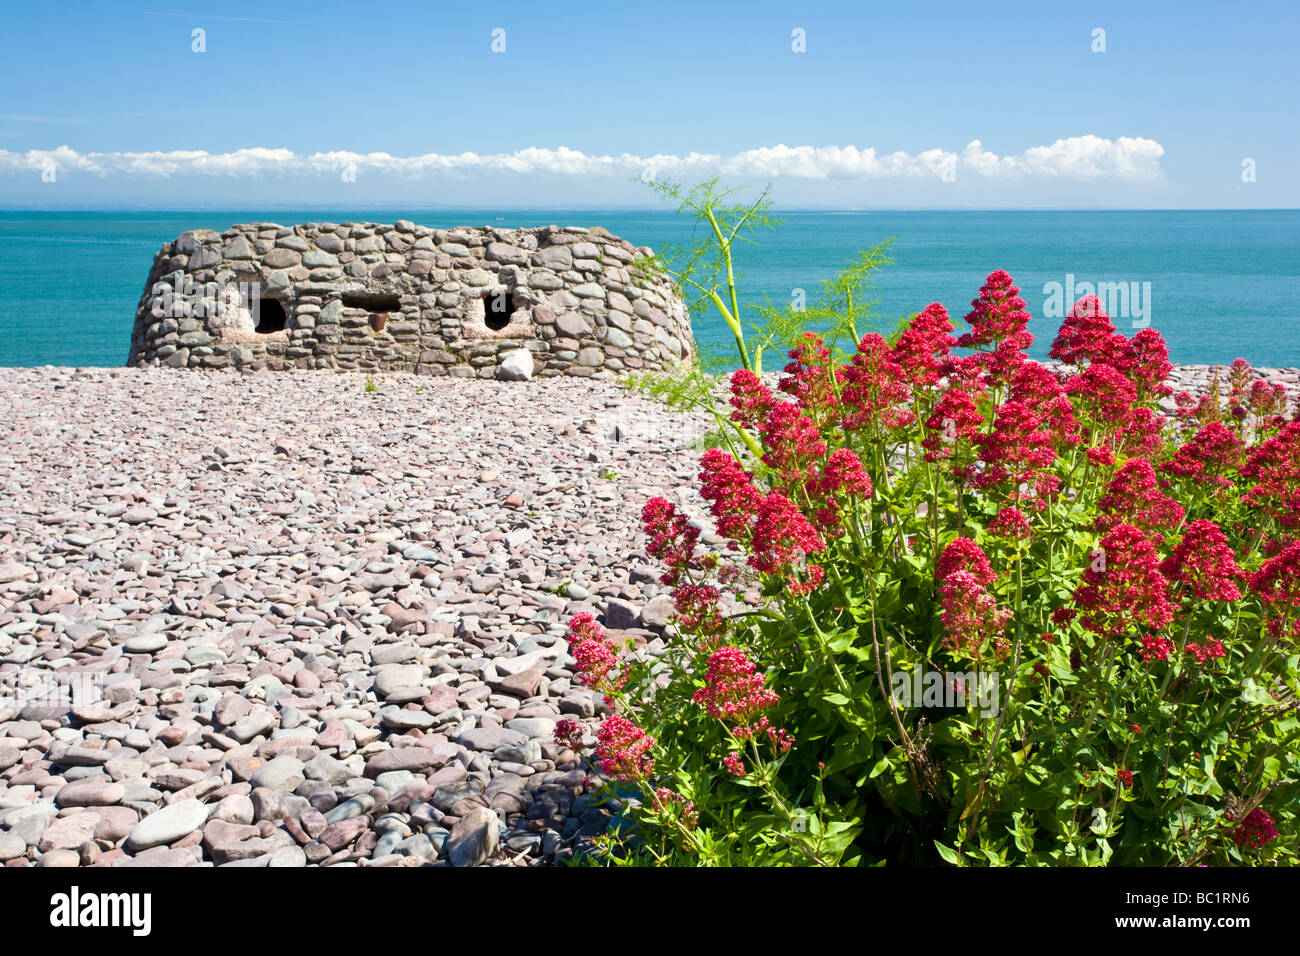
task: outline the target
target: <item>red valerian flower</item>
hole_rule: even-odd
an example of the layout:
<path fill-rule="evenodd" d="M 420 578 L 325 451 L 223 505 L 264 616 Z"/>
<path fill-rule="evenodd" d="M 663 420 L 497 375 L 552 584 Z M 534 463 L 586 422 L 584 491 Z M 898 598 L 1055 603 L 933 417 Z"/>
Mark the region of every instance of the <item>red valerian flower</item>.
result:
<path fill-rule="evenodd" d="M 619 658 L 618 648 L 589 612 L 581 612 L 571 617 L 569 632 L 570 652 L 574 659 L 577 679 L 582 685 L 601 691 L 609 703 L 612 693 L 622 688 L 627 678 L 627 673 L 617 673 Z"/>
<path fill-rule="evenodd" d="M 1076 301 L 1063 321 L 1053 342 L 1049 357 L 1070 365 L 1082 368 L 1095 360 L 1116 330 L 1097 296 L 1087 295 Z"/>
<path fill-rule="evenodd" d="M 949 334 L 955 330 L 945 309 L 940 303 L 931 303 L 920 313 L 913 317 L 891 350 L 891 358 L 903 372 L 906 381 L 915 388 L 927 388 L 936 384 L 944 375 L 944 365 L 956 340 Z"/>
<path fill-rule="evenodd" d="M 1252 382 L 1247 394 L 1246 407 L 1255 418 L 1256 427 L 1263 429 L 1281 427 L 1285 422 L 1284 418 L 1287 406 L 1287 387 L 1279 382 L 1269 383 L 1260 379 Z"/>
<path fill-rule="evenodd" d="M 1108 425 L 1120 429 L 1130 420 L 1137 393 L 1132 383 L 1113 367 L 1103 364 L 1093 364 L 1082 372 L 1067 379 L 1065 385 L 1067 394 L 1078 400 L 1080 407 L 1088 410 L 1088 418 L 1098 426 Z"/>
<path fill-rule="evenodd" d="M 1033 531 L 1025 515 L 1015 507 L 1004 507 L 995 516 L 989 524 L 988 529 L 989 533 L 995 536 L 1019 540 L 1027 539 L 1033 536 Z"/>
<path fill-rule="evenodd" d="M 1155 546 L 1147 535 L 1131 525 L 1119 524 L 1108 531 L 1100 542 L 1099 550 L 1102 561 L 1096 561 L 1083 573 L 1080 584 L 1074 594 L 1075 603 L 1083 610 L 1079 620 L 1084 627 L 1102 637 L 1117 638 L 1130 635 L 1142 628 L 1157 630 L 1169 624 L 1173 617 L 1173 607 L 1167 597 L 1168 581 L 1161 572 Z"/>
<path fill-rule="evenodd" d="M 856 454 L 848 449 L 838 449 L 831 454 L 823 471 L 817 482 L 816 489 L 817 494 L 825 497 L 833 495 L 849 495 L 861 498 L 871 497 L 872 493 L 872 483 Z"/>
<path fill-rule="evenodd" d="M 973 357 L 988 375 L 991 383 L 996 386 L 1006 384 L 1025 359 L 1024 352 L 1032 345 L 1033 336 L 1026 330 L 1030 317 L 1011 276 L 1003 270 L 997 270 L 989 275 L 977 298 L 972 301 L 972 311 L 965 317 L 972 330 L 958 338 L 958 347 L 978 350 Z"/>
<path fill-rule="evenodd" d="M 1232 481 L 1226 476 L 1240 468 L 1244 445 L 1243 441 L 1220 422 L 1210 422 L 1202 427 L 1190 440 L 1181 446 L 1170 460 L 1161 465 L 1161 471 L 1183 478 L 1193 478 L 1213 484 L 1219 487 L 1231 487 Z"/>
<path fill-rule="evenodd" d="M 726 619 L 720 608 L 721 591 L 717 588 L 709 585 L 680 584 L 674 591 L 675 608 L 678 615 L 678 624 L 684 630 L 697 635 L 697 646 L 707 648 L 718 644 L 728 631 Z"/>
<path fill-rule="evenodd" d="M 1131 771 L 1127 769 L 1119 769 L 1117 772 L 1117 776 L 1120 782 L 1123 786 L 1131 788 L 1132 786 L 1133 780 Z"/>
<path fill-rule="evenodd" d="M 1142 636 L 1143 652 L 1143 660 L 1147 662 L 1154 660 L 1159 661 L 1168 660 L 1175 647 L 1173 641 L 1166 637 L 1147 634 Z"/>
<path fill-rule="evenodd" d="M 744 368 L 732 373 L 730 381 L 731 396 L 730 403 L 733 408 L 731 420 L 754 431 L 779 401 L 752 371 Z"/>
<path fill-rule="evenodd" d="M 804 412 L 811 415 L 820 427 L 829 423 L 822 418 L 833 413 L 838 403 L 835 390 L 834 372 L 832 368 L 830 350 L 824 347 L 823 339 L 814 332 L 804 332 L 787 355 L 791 360 L 784 368 L 784 375 L 777 386 L 780 390 L 795 397 Z"/>
<path fill-rule="evenodd" d="M 1123 449 L 1125 455 L 1151 457 L 1159 455 L 1163 450 L 1163 429 L 1167 420 L 1164 415 L 1145 406 L 1137 406 L 1132 409 L 1130 417 L 1116 435 L 1116 446 Z"/>
<path fill-rule="evenodd" d="M 1002 633 L 1011 617 L 1011 612 L 998 607 L 995 599 L 970 571 L 953 570 L 938 582 L 942 621 L 945 631 L 945 644 L 952 652 L 978 657 L 986 642 L 990 642 L 996 654 L 1005 654 L 1009 647 Z"/>
<path fill-rule="evenodd" d="M 659 787 L 654 790 L 652 805 L 657 812 L 663 813 L 670 812 L 675 805 L 680 807 L 680 820 L 687 829 L 694 829 L 698 823 L 698 812 L 693 801 L 688 801 L 681 795 L 666 787 Z"/>
<path fill-rule="evenodd" d="M 1300 607 L 1300 542 L 1295 542 L 1286 547 L 1264 564 L 1249 580 L 1249 586 L 1259 597 L 1269 612 L 1268 627 L 1275 638 L 1281 638 L 1288 630 L 1292 639 L 1300 639 L 1300 616 L 1296 615 Z"/>
<path fill-rule="evenodd" d="M 1229 382 L 1228 407 L 1229 414 L 1235 421 L 1243 421 L 1248 415 L 1246 404 L 1249 386 L 1254 376 L 1254 371 L 1249 362 L 1242 358 L 1238 357 L 1233 362 L 1229 369 L 1228 378 Z"/>
<path fill-rule="evenodd" d="M 1078 613 L 1078 609 L 1067 606 L 1057 607 L 1052 613 L 1051 616 L 1052 621 L 1060 627 L 1065 627 L 1074 620 Z"/>
<path fill-rule="evenodd" d="M 708 449 L 702 457 L 700 475 L 702 497 L 712 503 L 710 512 L 714 519 L 718 534 L 737 541 L 747 541 L 764 494 L 754 485 L 752 477 L 734 457 L 717 449 Z"/>
<path fill-rule="evenodd" d="M 754 526 L 749 565 L 759 572 L 786 576 L 790 587 L 798 594 L 821 581 L 821 569 L 814 565 L 808 565 L 809 580 L 801 582 L 796 574 L 796 566 L 804 557 L 823 551 L 825 546 L 824 540 L 789 498 L 778 491 L 772 491 L 762 500 Z"/>
<path fill-rule="evenodd" d="M 782 728 L 768 727 L 766 729 L 770 742 L 777 753 L 786 753 L 791 749 L 794 743 L 794 738 L 788 731 Z"/>
<path fill-rule="evenodd" d="M 1056 436 L 1058 448 L 1062 449 L 1080 442 L 1079 425 L 1061 378 L 1049 368 L 1037 362 L 1026 361 L 1016 372 L 1011 381 L 1010 399 L 1024 403 Z"/>
<path fill-rule="evenodd" d="M 935 578 L 940 581 L 946 579 L 955 571 L 968 571 L 979 585 L 986 586 L 993 584 L 996 578 L 986 555 L 976 542 L 968 538 L 958 537 L 948 544 L 937 560 Z"/>
<path fill-rule="evenodd" d="M 1257 482 L 1241 499 L 1245 504 L 1261 507 L 1284 528 L 1300 528 L 1300 419 L 1286 425 L 1279 434 L 1268 439 L 1255 449 L 1242 469 L 1242 474 Z"/>
<path fill-rule="evenodd" d="M 1091 447 L 1087 449 L 1085 454 L 1090 465 L 1094 467 L 1103 468 L 1113 467 L 1116 463 L 1111 445 L 1101 445 L 1096 447 Z"/>
<path fill-rule="evenodd" d="M 1135 386 L 1138 402 L 1144 402 L 1154 398 L 1162 398 L 1172 394 L 1172 389 L 1165 383 L 1172 370 L 1167 345 L 1159 332 L 1153 328 L 1143 328 L 1129 340 L 1125 363 L 1121 370 Z"/>
<path fill-rule="evenodd" d="M 653 772 L 654 760 L 646 755 L 655 746 L 656 739 L 619 714 L 613 714 L 603 720 L 598 730 L 596 753 L 600 760 L 602 773 L 615 780 L 630 782 L 645 778 Z"/>
<path fill-rule="evenodd" d="M 872 438 L 881 438 L 883 429 L 892 429 L 909 423 L 912 419 L 911 413 L 899 407 L 909 396 L 910 392 L 903 368 L 893 358 L 889 344 L 882 336 L 873 333 L 863 337 L 849 364 L 836 373 L 842 384 L 841 400 L 845 413 L 841 426 L 848 431 L 866 431 Z"/>
<path fill-rule="evenodd" d="M 938 584 L 942 622 L 946 631 L 945 644 L 954 652 L 978 656 L 988 640 L 997 654 L 1004 654 L 1009 648 L 1002 634 L 1012 614 L 998 607 L 994 597 L 986 589 L 997 579 L 982 549 L 973 540 L 959 537 L 946 547 L 937 561 L 935 579 Z"/>
<path fill-rule="evenodd" d="M 1161 530 L 1177 527 L 1184 515 L 1184 508 L 1158 488 L 1152 463 L 1143 458 L 1132 458 L 1121 467 L 1107 486 L 1106 492 L 1097 502 L 1098 514 L 1094 522 L 1094 528 L 1102 533 L 1119 524 L 1131 525 L 1161 540 Z"/>
<path fill-rule="evenodd" d="M 1257 807 L 1250 812 L 1232 834 L 1232 838 L 1240 848 L 1259 848 L 1269 843 L 1280 835 L 1271 816 L 1261 809 Z"/>
<path fill-rule="evenodd" d="M 1236 582 L 1243 574 L 1236 562 L 1234 553 L 1221 529 L 1212 520 L 1200 519 L 1190 524 L 1181 540 L 1161 564 L 1161 570 L 1172 582 L 1183 585 L 1193 597 L 1199 600 L 1235 601 L 1240 599 L 1241 591 Z"/>
<path fill-rule="evenodd" d="M 1035 483 L 1037 476 L 1052 465 L 1057 456 L 1056 447 L 1058 435 L 1024 402 L 1012 400 L 999 405 L 995 413 L 993 430 L 989 433 L 976 435 L 974 441 L 979 449 L 979 458 L 986 466 L 984 470 L 971 476 L 975 487 L 989 487 L 1009 479 L 1017 485 Z"/>
<path fill-rule="evenodd" d="M 642 518 L 644 529 L 649 539 L 647 550 L 651 556 L 664 560 L 668 569 L 661 579 L 662 584 L 676 585 L 681 576 L 689 567 L 695 551 L 695 545 L 700 533 L 699 529 L 690 524 L 686 515 L 679 513 L 673 505 L 662 497 L 653 497 L 643 507 Z"/>
<path fill-rule="evenodd" d="M 820 474 L 808 483 L 806 490 L 816 511 L 815 522 L 819 531 L 829 539 L 843 534 L 841 512 L 852 504 L 853 499 L 865 499 L 872 495 L 872 483 L 856 454 L 848 449 L 837 449 L 830 456 Z"/>
<path fill-rule="evenodd" d="M 1195 658 L 1198 664 L 1202 664 L 1211 659 L 1225 657 L 1226 649 L 1220 640 L 1216 639 L 1203 645 L 1195 642 L 1188 642 L 1185 647 L 1185 653 Z"/>
<path fill-rule="evenodd" d="M 931 462 L 950 458 L 959 457 L 957 452 L 970 449 L 984 419 L 978 412 L 975 397 L 966 389 L 959 387 L 950 387 L 941 397 L 925 422 L 926 433 L 921 445 L 926 449 L 925 460 Z"/>
<path fill-rule="evenodd" d="M 709 716 L 740 724 L 751 724 L 762 711 L 778 702 L 778 695 L 765 686 L 764 678 L 756 672 L 756 666 L 741 648 L 726 646 L 718 649 L 710 656 L 705 676 L 705 687 L 698 689 L 693 696 L 693 701 L 704 705 Z"/>
<path fill-rule="evenodd" d="M 732 750 L 722 761 L 724 767 L 728 772 L 737 777 L 745 776 L 746 768 L 738 752 Z"/>
<path fill-rule="evenodd" d="M 817 465 L 828 449 L 815 422 L 794 403 L 784 401 L 770 411 L 759 428 L 764 449 L 762 461 L 776 472 L 776 481 L 788 488 L 800 487 L 813 476 Z"/>
<path fill-rule="evenodd" d="M 570 719 L 560 719 L 556 723 L 553 735 L 555 742 L 565 748 L 576 751 L 581 749 L 585 728 L 581 722 Z"/>

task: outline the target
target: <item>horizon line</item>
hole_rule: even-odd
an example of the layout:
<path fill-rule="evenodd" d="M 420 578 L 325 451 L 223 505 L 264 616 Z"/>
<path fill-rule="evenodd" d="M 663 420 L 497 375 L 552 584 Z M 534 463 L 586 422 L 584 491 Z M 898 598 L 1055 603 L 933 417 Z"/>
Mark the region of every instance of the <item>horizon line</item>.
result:
<path fill-rule="evenodd" d="M 237 205 L 231 204 L 176 206 L 101 205 L 97 204 L 59 206 L 0 206 L 0 214 L 22 212 L 125 212 L 156 213 L 250 211 L 255 209 L 297 211 L 312 209 L 329 210 L 353 210 L 372 209 L 388 211 L 399 209 L 418 211 L 480 211 L 533 213 L 553 211 L 586 211 L 632 213 L 667 213 L 678 215 L 677 210 L 667 207 L 600 205 L 511 206 L 418 204 L 378 201 L 362 204 L 310 203 Z M 860 207 L 816 206 L 769 207 L 775 213 L 967 212 L 1147 212 L 1162 213 L 1187 212 L 1300 212 L 1298 205 L 1261 207 L 1195 206 L 1182 207 L 1078 206 L 882 206 Z"/>

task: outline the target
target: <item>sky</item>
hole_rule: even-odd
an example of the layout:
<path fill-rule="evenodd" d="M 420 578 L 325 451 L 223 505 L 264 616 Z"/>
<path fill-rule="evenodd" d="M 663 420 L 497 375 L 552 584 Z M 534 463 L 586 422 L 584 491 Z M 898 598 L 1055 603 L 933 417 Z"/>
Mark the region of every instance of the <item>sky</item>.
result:
<path fill-rule="evenodd" d="M 788 2 L 511 3 L 283 2 L 127 3 L 70 1 L 5 5 L 0 35 L 0 208 L 125 208 L 162 209 L 388 205 L 511 208 L 654 208 L 659 202 L 641 177 L 694 183 L 718 174 L 728 186 L 770 185 L 779 208 L 1300 208 L 1300 5 L 1291 0 L 1231 4 L 1184 2 Z"/>

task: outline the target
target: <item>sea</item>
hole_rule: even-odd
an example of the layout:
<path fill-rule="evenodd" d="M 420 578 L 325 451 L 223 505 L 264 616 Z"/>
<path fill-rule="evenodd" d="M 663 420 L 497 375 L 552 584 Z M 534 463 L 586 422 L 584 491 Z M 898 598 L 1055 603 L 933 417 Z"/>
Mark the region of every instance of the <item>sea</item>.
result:
<path fill-rule="evenodd" d="M 756 233 L 734 250 L 745 321 L 757 322 L 757 305 L 815 304 L 827 282 L 850 264 L 856 253 L 889 238 L 892 261 L 873 276 L 871 323 L 858 331 L 887 330 L 936 300 L 946 306 L 958 327 L 988 273 L 1001 268 L 1012 274 L 1031 313 L 1032 357 L 1045 357 L 1063 312 L 1080 294 L 1096 292 L 1125 333 L 1149 326 L 1161 331 L 1177 364 L 1220 364 L 1240 357 L 1263 367 L 1300 367 L 1300 210 L 1269 211 L 777 211 L 777 228 Z M 690 243 L 694 223 L 670 210 L 322 209 L 293 210 L 97 211 L 0 211 L 0 366 L 116 366 L 126 362 L 133 317 L 155 254 L 163 243 L 192 228 L 223 230 L 236 222 L 380 221 L 408 219 L 427 226 L 600 226 L 632 243 L 670 251 Z M 724 362 L 733 338 L 718 314 L 701 308 L 692 313 L 694 332 L 701 345 L 718 347 Z"/>

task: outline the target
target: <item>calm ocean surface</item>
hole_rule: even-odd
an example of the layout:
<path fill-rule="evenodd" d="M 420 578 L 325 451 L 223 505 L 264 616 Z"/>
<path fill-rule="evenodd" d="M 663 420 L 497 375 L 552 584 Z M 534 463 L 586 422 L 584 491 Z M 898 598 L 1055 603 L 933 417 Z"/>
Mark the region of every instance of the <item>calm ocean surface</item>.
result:
<path fill-rule="evenodd" d="M 821 285 L 846 265 L 855 251 L 892 236 L 894 264 L 880 271 L 874 296 L 882 326 L 940 300 L 959 321 L 988 272 L 1002 267 L 1014 276 L 1033 316 L 1034 357 L 1044 357 L 1060 319 L 1043 317 L 1051 296 L 1050 283 L 1114 282 L 1151 290 L 1140 302 L 1151 325 L 1163 332 L 1175 363 L 1225 363 L 1240 356 L 1259 366 L 1300 366 L 1300 211 L 1066 212 L 785 212 L 783 225 L 738 252 L 748 302 L 788 302 L 794 289 L 805 289 L 811 302 Z M 690 222 L 669 212 L 332 210 L 297 211 L 99 212 L 0 212 L 0 366 L 114 366 L 125 362 L 135 308 L 158 246 L 190 228 L 224 229 L 235 222 L 392 221 L 403 218 L 434 227 L 487 224 L 496 226 L 599 225 L 636 244 L 658 247 L 688 238 Z M 715 314 L 693 316 L 698 341 L 724 346 L 731 337 Z M 1143 315 L 1115 322 L 1124 332 Z"/>

